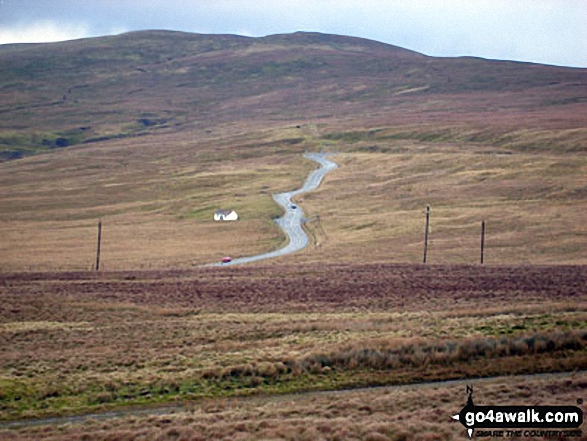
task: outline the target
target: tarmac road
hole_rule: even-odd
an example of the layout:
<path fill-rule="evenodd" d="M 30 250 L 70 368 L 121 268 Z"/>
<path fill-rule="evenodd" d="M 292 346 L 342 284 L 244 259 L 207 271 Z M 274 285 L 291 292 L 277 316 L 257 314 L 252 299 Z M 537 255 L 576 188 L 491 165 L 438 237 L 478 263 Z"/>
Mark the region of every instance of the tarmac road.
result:
<path fill-rule="evenodd" d="M 273 195 L 274 200 L 285 210 L 285 214 L 275 221 L 282 229 L 289 239 L 288 244 L 284 247 L 275 251 L 258 255 L 234 259 L 230 262 L 213 264 L 213 266 L 225 266 L 243 264 L 265 259 L 273 258 L 296 252 L 305 248 L 309 243 L 309 239 L 302 227 L 303 219 L 304 221 L 303 210 L 297 204 L 293 203 L 291 199 L 298 195 L 315 190 L 320 184 L 327 173 L 339 166 L 335 163 L 327 159 L 328 153 L 309 153 L 304 155 L 305 158 L 318 162 L 321 166 L 310 174 L 302 187 L 297 190 Z"/>

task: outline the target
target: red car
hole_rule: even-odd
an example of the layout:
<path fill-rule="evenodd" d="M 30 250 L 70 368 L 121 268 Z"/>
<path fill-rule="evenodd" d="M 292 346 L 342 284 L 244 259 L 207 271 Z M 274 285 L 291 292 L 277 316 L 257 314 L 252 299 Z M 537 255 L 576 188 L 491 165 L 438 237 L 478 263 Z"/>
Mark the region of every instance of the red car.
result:
<path fill-rule="evenodd" d="M 228 263 L 232 261 L 231 257 L 225 256 L 227 257 L 223 257 L 221 260 L 222 263 Z"/>

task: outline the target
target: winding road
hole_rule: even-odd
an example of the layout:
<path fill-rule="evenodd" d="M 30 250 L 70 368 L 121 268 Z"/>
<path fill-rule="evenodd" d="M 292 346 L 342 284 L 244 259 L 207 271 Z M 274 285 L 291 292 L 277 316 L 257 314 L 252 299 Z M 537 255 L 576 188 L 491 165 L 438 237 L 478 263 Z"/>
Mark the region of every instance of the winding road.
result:
<path fill-rule="evenodd" d="M 213 266 L 225 266 L 243 264 L 265 259 L 273 258 L 296 252 L 305 248 L 309 243 L 309 239 L 302 227 L 303 219 L 303 210 L 295 205 L 291 199 L 295 196 L 315 190 L 320 184 L 327 173 L 339 166 L 335 163 L 327 159 L 328 153 L 308 153 L 303 156 L 318 163 L 322 166 L 310 173 L 303 186 L 299 189 L 292 191 L 273 195 L 274 200 L 285 210 L 285 214 L 276 221 L 277 225 L 283 230 L 289 240 L 287 245 L 281 249 L 270 252 L 252 256 L 234 259 L 230 262 L 213 264 Z"/>

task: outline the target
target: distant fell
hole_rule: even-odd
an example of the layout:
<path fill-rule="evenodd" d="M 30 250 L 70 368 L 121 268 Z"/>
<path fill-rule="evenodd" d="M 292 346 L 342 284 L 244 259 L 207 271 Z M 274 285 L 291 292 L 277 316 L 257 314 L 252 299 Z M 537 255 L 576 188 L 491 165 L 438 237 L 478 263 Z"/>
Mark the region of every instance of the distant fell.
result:
<path fill-rule="evenodd" d="M 114 36 L 84 39 L 59 43 L 0 46 L 0 151 L 28 153 L 38 150 L 146 134 L 159 130 L 199 129 L 232 123 L 254 122 L 270 126 L 310 121 L 339 126 L 352 119 L 362 121 L 366 125 L 394 125 L 431 128 L 458 125 L 504 127 L 573 129 L 584 128 L 587 102 L 587 70 L 472 58 L 435 58 L 387 44 L 360 38 L 305 32 L 255 38 L 232 35 L 207 35 L 165 31 L 140 31 Z"/>

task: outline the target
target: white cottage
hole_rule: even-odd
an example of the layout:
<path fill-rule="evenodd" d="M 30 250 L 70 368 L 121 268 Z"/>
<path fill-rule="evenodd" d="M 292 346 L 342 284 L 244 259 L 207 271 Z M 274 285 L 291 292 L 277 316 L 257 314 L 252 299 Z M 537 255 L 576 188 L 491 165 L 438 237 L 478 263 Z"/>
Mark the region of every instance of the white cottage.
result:
<path fill-rule="evenodd" d="M 238 214 L 233 210 L 217 210 L 214 214 L 214 220 L 219 221 L 236 221 L 238 218 Z"/>

